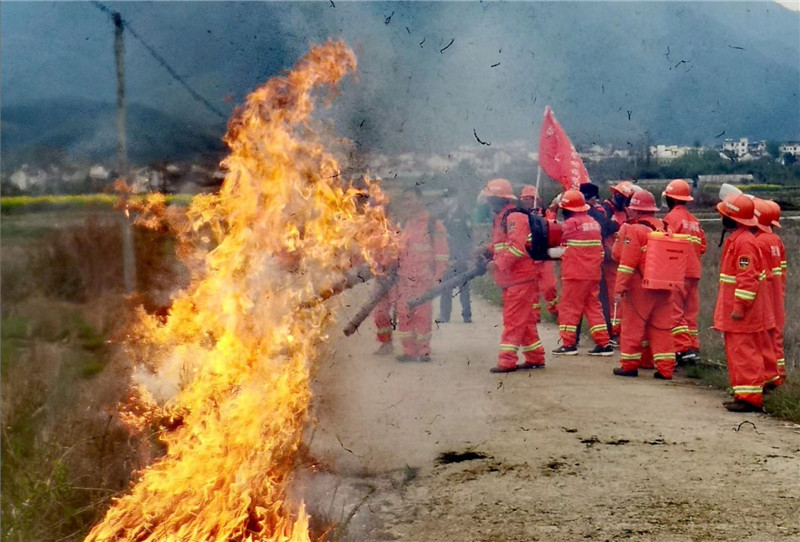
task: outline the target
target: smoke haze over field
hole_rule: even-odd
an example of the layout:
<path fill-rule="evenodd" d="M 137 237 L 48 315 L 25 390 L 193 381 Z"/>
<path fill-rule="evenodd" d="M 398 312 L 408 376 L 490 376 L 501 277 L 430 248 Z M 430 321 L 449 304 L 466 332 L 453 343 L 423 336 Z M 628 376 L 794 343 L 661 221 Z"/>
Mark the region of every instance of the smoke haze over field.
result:
<path fill-rule="evenodd" d="M 616 3 L 358 2 L 329 1 L 321 2 L 109 2 L 108 8 L 119 11 L 130 28 L 163 57 L 187 83 L 226 116 L 256 85 L 288 68 L 314 44 L 335 36 L 344 39 L 359 56 L 358 78 L 345 81 L 342 95 L 325 115 L 336 120 L 337 132 L 381 152 L 448 150 L 466 144 L 523 140 L 535 151 L 544 105 L 550 105 L 576 144 L 611 143 L 623 146 L 648 134 L 652 141 L 677 144 L 712 143 L 731 137 L 782 140 L 800 139 L 800 14 L 770 2 L 620 2 Z M 108 133 L 114 122 L 115 76 L 112 50 L 113 28 L 109 16 L 90 3 L 3 2 L 2 9 L 2 86 L 3 142 L 5 151 L 34 144 L 97 149 L 98 134 Z M 126 31 L 127 99 L 149 113 L 145 121 L 132 107 L 129 116 L 129 137 L 135 159 L 137 136 L 153 140 L 140 154 L 182 152 L 176 145 L 195 145 L 195 138 L 175 138 L 181 130 L 219 141 L 225 122 L 194 98 Z M 88 100 L 102 104 L 75 109 L 75 103 Z M 69 112 L 61 122 L 53 121 L 53 111 Z"/>

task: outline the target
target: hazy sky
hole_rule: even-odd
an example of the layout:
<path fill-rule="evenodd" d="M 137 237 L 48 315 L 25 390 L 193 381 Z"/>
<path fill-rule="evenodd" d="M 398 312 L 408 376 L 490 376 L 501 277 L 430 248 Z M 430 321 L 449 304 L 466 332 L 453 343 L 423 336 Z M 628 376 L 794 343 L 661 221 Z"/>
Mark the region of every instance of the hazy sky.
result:
<path fill-rule="evenodd" d="M 474 140 L 473 129 L 486 141 L 535 139 L 544 106 L 551 105 L 564 126 L 581 141 L 620 139 L 646 131 L 675 143 L 710 140 L 724 129 L 730 137 L 800 138 L 800 16 L 772 2 L 649 2 L 585 3 L 489 2 L 353 2 L 322 0 L 315 2 L 106 2 L 107 7 L 120 11 L 131 28 L 217 109 L 226 115 L 258 84 L 288 68 L 314 44 L 331 37 L 344 39 L 359 57 L 359 77 L 348 79 L 332 112 L 346 135 L 379 145 L 424 148 L 451 148 Z M 89 2 L 4 2 L 0 3 L 2 38 L 2 106 L 7 107 L 39 100 L 76 96 L 112 103 L 116 100 L 112 25 L 108 15 Z M 128 100 L 216 127 L 224 123 L 196 100 L 127 31 L 125 56 Z"/>

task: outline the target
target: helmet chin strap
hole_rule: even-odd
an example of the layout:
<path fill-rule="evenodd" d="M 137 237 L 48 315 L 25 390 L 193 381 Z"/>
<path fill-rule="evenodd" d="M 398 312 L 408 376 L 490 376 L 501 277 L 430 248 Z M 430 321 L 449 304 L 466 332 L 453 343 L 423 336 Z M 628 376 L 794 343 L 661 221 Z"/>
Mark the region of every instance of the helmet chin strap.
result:
<path fill-rule="evenodd" d="M 723 227 L 721 231 L 721 234 L 720 239 L 718 245 L 718 247 L 721 247 L 723 244 L 726 233 L 728 233 L 728 229 L 724 227 Z"/>
<path fill-rule="evenodd" d="M 736 223 L 731 219 L 723 215 L 722 220 L 722 228 L 720 240 L 718 246 L 720 248 L 723 244 L 725 235 L 737 227 Z"/>

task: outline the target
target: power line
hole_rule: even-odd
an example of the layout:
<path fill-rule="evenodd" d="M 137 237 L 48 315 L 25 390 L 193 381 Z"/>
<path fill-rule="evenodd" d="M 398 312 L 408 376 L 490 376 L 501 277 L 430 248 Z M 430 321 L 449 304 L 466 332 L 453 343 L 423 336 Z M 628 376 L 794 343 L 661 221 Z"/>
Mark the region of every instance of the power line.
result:
<path fill-rule="evenodd" d="M 131 35 L 138 40 L 158 63 L 177 81 L 187 90 L 194 99 L 202 104 L 209 110 L 225 121 L 228 117 L 218 109 L 208 100 L 196 91 L 169 65 L 165 59 L 136 32 L 129 22 L 123 20 L 120 13 L 109 8 L 103 4 L 97 1 L 90 2 L 101 11 L 109 15 L 117 26 L 122 26 L 128 29 Z"/>

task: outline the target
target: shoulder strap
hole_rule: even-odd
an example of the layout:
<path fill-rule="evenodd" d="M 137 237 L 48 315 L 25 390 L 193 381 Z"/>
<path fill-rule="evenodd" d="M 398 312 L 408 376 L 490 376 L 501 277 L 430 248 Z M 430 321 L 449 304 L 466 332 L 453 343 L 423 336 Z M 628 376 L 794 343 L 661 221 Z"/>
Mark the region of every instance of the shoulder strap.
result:
<path fill-rule="evenodd" d="M 512 208 L 505 211 L 501 218 L 501 226 L 504 233 L 507 233 L 507 222 L 508 216 L 512 213 L 521 213 L 527 215 L 530 221 L 530 212 L 526 210 L 519 208 Z"/>

